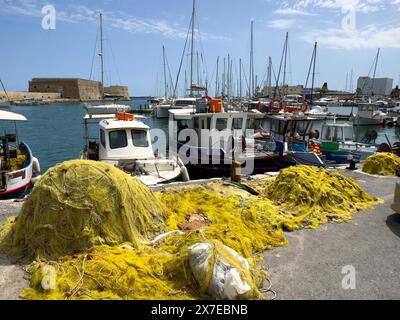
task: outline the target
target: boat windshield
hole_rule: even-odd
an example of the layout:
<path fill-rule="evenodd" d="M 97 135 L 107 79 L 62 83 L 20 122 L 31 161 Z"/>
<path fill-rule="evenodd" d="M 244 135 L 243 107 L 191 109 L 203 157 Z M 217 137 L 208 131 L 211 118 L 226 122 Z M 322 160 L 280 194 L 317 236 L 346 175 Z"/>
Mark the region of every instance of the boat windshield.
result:
<path fill-rule="evenodd" d="M 149 147 L 149 142 L 147 138 L 147 132 L 148 131 L 135 129 L 131 131 L 133 144 L 136 147 L 141 147 L 145 148 Z"/>
<path fill-rule="evenodd" d="M 112 149 L 118 149 L 127 147 L 127 138 L 126 131 L 124 130 L 116 130 L 118 131 L 113 131 L 109 133 L 110 147 Z"/>

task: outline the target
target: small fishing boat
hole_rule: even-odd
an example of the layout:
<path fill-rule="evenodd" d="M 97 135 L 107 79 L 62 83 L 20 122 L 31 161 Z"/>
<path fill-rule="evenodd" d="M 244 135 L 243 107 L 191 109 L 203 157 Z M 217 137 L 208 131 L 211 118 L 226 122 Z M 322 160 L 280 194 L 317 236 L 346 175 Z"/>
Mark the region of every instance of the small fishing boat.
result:
<path fill-rule="evenodd" d="M 352 116 L 353 121 L 354 125 L 358 126 L 365 125 L 379 125 L 383 124 L 387 116 L 387 114 L 381 111 L 379 105 L 371 103 L 362 103 L 358 104 L 358 109 L 357 114 Z"/>
<path fill-rule="evenodd" d="M 9 134 L 6 133 L 2 136 L 0 136 L 0 200 L 20 198 L 26 195 L 32 182 L 37 178 L 40 172 L 40 165 L 38 159 L 33 156 L 31 150 L 27 144 L 23 142 L 19 142 L 18 136 L 16 132 Z M 0 122 L 5 121 L 10 122 L 27 121 L 27 119 L 22 115 L 7 111 L 0 110 Z"/>
<path fill-rule="evenodd" d="M 335 162 L 337 164 L 344 164 L 348 163 L 350 155 L 353 160 L 361 161 L 364 160 L 377 152 L 377 148 L 373 145 L 360 143 L 356 142 L 354 138 L 354 127 L 349 124 L 342 124 L 334 123 L 332 124 L 327 124 L 322 126 L 321 138 L 320 141 L 322 153 L 326 158 L 326 160 Z"/>
<path fill-rule="evenodd" d="M 153 186 L 181 180 L 188 181 L 189 177 L 188 173 L 184 165 L 178 158 L 172 159 L 156 156 L 154 152 L 150 134 L 150 127 L 141 121 L 144 117 L 137 116 L 130 113 L 123 112 L 119 112 L 115 114 L 100 114 L 97 110 L 93 113 L 88 113 L 84 116 L 85 134 L 85 145 L 80 157 L 82 159 L 88 160 L 101 161 L 112 165 L 136 177 L 143 183 L 148 186 Z M 89 138 L 89 124 L 95 123 L 99 126 L 98 133 L 98 138 L 93 139 Z"/>
<path fill-rule="evenodd" d="M 179 98 L 174 101 L 175 102 L 164 104 L 160 104 L 155 106 L 155 114 L 158 119 L 167 118 L 169 117 L 169 111 L 172 110 L 183 109 L 192 108 L 194 109 L 196 105 L 196 98 Z"/>
<path fill-rule="evenodd" d="M 222 112 L 219 99 L 212 99 L 206 108 L 207 104 L 198 102 L 196 109 L 170 110 L 169 132 L 173 134 L 172 138 L 174 151 L 180 154 L 186 165 L 192 178 L 197 178 L 229 176 L 233 161 L 240 162 L 243 175 L 261 174 L 270 171 L 278 171 L 283 168 L 293 165 L 300 164 L 323 166 L 323 162 L 315 153 L 308 150 L 308 140 L 310 124 L 304 126 L 304 122 L 315 120 L 306 118 L 295 119 L 279 115 L 272 119 L 273 125 L 269 131 L 262 128 L 262 123 L 266 115 L 259 112 Z M 289 133 L 292 129 L 296 133 L 298 140 L 289 138 Z M 306 130 L 298 132 L 296 128 Z M 303 126 L 296 126 L 302 121 Z M 203 98 L 209 101 L 210 97 Z"/>

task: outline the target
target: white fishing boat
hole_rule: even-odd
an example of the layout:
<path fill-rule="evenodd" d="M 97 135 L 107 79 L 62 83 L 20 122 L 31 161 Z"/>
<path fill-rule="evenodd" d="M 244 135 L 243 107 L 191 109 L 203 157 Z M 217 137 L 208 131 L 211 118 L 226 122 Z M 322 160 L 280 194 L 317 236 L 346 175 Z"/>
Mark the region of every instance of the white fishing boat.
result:
<path fill-rule="evenodd" d="M 110 164 L 136 177 L 144 184 L 150 186 L 168 183 L 174 181 L 189 181 L 189 176 L 187 170 L 179 158 L 173 159 L 156 156 L 153 149 L 150 133 L 150 128 L 140 120 L 145 118 L 128 113 L 121 112 L 116 114 L 101 114 L 97 113 L 93 114 L 89 113 L 84 116 L 85 134 L 85 147 L 81 154 L 81 159 L 100 161 Z M 99 126 L 98 133 L 98 137 L 93 139 L 89 139 L 89 124 L 94 122 Z"/>
<path fill-rule="evenodd" d="M 16 132 L 10 134 L 5 133 L 3 136 L 0 136 L 0 200 L 20 198 L 26 195 L 32 182 L 37 178 L 40 172 L 40 165 L 38 160 L 32 154 L 31 150 L 27 144 L 23 142 L 19 142 L 18 136 Z M 12 122 L 27 121 L 27 119 L 22 115 L 7 111 L 0 110 L 0 122 Z"/>
<path fill-rule="evenodd" d="M 387 113 L 382 112 L 379 105 L 371 103 L 360 103 L 358 106 L 358 110 L 356 115 L 353 115 L 353 121 L 354 125 L 358 126 L 363 125 L 379 125 L 383 124 L 387 116 Z"/>
<path fill-rule="evenodd" d="M 127 105 L 117 104 L 96 105 L 92 106 L 94 105 L 85 104 L 84 106 L 86 110 L 86 112 L 93 115 L 94 114 L 115 114 L 118 112 L 129 112 L 131 109 L 131 107 Z"/>
<path fill-rule="evenodd" d="M 191 108 L 195 109 L 196 107 L 196 98 L 178 98 L 171 104 L 161 104 L 156 106 L 155 109 L 155 114 L 157 118 L 169 118 L 169 110 L 186 109 Z"/>

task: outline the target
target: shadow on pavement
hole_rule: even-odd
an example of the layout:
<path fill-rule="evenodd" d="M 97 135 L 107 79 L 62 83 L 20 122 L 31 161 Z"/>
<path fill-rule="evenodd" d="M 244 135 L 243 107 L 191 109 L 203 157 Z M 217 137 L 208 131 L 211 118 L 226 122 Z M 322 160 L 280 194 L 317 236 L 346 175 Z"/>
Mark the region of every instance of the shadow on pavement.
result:
<path fill-rule="evenodd" d="M 400 215 L 399 213 L 395 213 L 389 216 L 388 217 L 386 223 L 389 228 L 393 233 L 399 237 L 400 237 Z"/>

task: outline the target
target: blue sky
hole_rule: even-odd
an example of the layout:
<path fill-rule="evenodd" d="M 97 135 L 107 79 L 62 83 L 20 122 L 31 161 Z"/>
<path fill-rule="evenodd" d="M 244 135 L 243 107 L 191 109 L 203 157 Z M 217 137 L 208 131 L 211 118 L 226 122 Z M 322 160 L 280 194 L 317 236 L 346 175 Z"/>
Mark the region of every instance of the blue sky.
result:
<path fill-rule="evenodd" d="M 189 24 L 192 4 L 192 0 L 110 0 L 82 1 L 0 0 L 0 76 L 8 90 L 27 90 L 28 80 L 34 77 L 74 77 L 89 78 L 92 69 L 92 77 L 99 80 L 99 65 L 97 55 L 92 68 L 98 25 L 97 15 L 100 11 L 104 13 L 105 32 L 106 84 L 128 84 L 131 95 L 154 95 L 161 91 L 162 57 L 162 45 L 166 46 L 169 65 L 174 79 L 178 68 Z M 289 84 L 304 84 L 314 41 L 318 41 L 317 85 L 327 81 L 331 89 L 345 89 L 346 73 L 354 70 L 354 86 L 358 76 L 368 74 L 378 47 L 382 49 L 377 75 L 392 77 L 398 84 L 400 72 L 400 0 L 303 0 L 283 1 L 261 0 L 197 0 L 199 35 L 196 42 L 196 48 L 203 57 L 204 63 L 200 66 L 202 77 L 214 82 L 217 56 L 226 57 L 229 53 L 235 63 L 234 74 L 238 75 L 238 61 L 241 57 L 247 74 L 250 48 L 250 21 L 255 20 L 255 67 L 260 83 L 266 73 L 268 56 L 272 57 L 275 71 L 278 67 L 286 30 L 289 34 L 290 59 L 288 70 Z M 43 30 L 41 7 L 51 3 L 57 11 L 56 30 Z"/>

